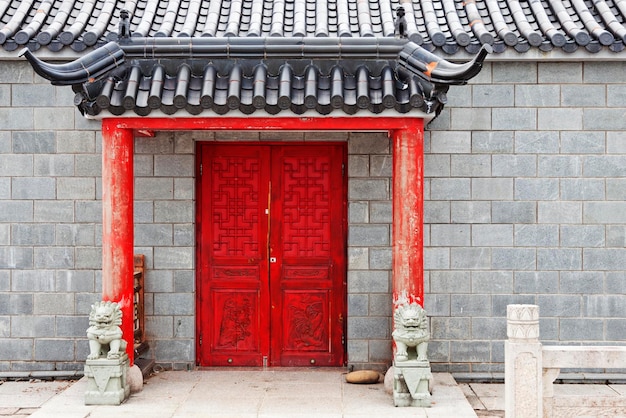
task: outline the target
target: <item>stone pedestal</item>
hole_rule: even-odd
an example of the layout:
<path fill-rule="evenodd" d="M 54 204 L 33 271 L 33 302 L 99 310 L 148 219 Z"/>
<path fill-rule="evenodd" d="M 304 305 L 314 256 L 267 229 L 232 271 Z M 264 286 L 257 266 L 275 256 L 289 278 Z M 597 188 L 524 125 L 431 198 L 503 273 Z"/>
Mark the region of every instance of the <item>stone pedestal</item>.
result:
<path fill-rule="evenodd" d="M 88 380 L 85 395 L 85 405 L 120 405 L 130 394 L 130 388 L 127 382 L 127 378 L 129 367 L 129 361 L 128 357 L 125 353 L 118 359 L 110 359 L 102 358 L 86 361 L 84 372 Z"/>
<path fill-rule="evenodd" d="M 397 407 L 407 407 L 411 406 L 418 407 L 431 407 L 431 402 L 430 383 L 432 379 L 431 369 L 428 361 L 407 360 L 409 361 L 394 362 L 394 382 L 393 391 L 394 405 Z"/>

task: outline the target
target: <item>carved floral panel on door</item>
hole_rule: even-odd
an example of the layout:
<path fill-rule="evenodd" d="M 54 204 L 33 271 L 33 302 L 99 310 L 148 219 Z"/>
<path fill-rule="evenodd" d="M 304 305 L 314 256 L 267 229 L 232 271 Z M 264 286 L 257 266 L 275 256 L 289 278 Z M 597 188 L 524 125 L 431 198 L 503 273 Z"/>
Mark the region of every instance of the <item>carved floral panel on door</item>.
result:
<path fill-rule="evenodd" d="M 236 293 L 226 290 L 216 290 L 213 294 L 213 304 L 216 308 L 215 313 L 215 323 L 220 325 L 214 328 L 215 336 L 214 334 L 215 347 L 217 350 L 250 351 L 256 351 L 260 350 L 258 334 L 259 335 L 258 325 L 259 311 L 258 301 L 259 297 L 258 292 L 251 290 L 241 290 Z"/>
<path fill-rule="evenodd" d="M 328 324 L 329 318 L 328 305 L 328 291 L 315 292 L 315 293 L 299 291 L 286 291 L 284 295 L 285 317 L 285 323 L 289 325 L 283 328 L 284 350 L 328 351 L 329 347 L 328 332 Z"/>

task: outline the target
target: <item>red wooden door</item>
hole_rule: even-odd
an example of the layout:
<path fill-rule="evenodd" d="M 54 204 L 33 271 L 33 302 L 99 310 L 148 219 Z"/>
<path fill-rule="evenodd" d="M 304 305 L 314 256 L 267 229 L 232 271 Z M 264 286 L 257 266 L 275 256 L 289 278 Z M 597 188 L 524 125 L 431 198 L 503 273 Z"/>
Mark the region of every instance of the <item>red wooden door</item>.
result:
<path fill-rule="evenodd" d="M 343 339 L 345 308 L 345 184 L 344 180 L 345 146 L 341 144 L 297 145 L 225 145 L 203 144 L 199 149 L 198 226 L 198 346 L 198 364 L 204 366 L 234 365 L 306 366 L 338 366 L 344 363 Z"/>

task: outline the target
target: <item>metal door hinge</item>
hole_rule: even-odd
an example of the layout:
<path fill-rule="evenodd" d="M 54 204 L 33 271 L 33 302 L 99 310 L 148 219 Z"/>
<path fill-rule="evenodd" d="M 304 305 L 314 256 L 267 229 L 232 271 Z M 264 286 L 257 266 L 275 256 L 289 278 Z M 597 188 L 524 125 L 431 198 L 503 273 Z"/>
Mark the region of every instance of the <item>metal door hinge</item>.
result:
<path fill-rule="evenodd" d="M 203 172 L 203 164 L 200 164 L 200 176 L 202 176 Z"/>
<path fill-rule="evenodd" d="M 203 339 L 201 334 L 199 337 L 199 345 L 202 345 Z"/>

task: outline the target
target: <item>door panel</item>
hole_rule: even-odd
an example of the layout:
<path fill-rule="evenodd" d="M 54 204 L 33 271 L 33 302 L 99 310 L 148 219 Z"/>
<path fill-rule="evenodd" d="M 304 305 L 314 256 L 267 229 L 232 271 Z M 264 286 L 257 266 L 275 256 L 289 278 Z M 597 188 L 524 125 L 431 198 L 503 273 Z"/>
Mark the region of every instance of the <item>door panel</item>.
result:
<path fill-rule="evenodd" d="M 279 168 L 272 172 L 272 200 L 270 246 L 271 256 L 276 255 L 276 263 L 270 263 L 272 315 L 271 358 L 273 364 L 287 366 L 317 365 L 321 366 L 336 365 L 343 357 L 342 335 L 343 327 L 343 282 L 345 242 L 343 236 L 343 183 L 342 179 L 343 149 L 339 147 L 283 147 L 272 155 L 272 165 Z"/>
<path fill-rule="evenodd" d="M 199 158 L 203 173 L 199 176 L 198 203 L 198 364 L 207 366 L 242 365 L 302 366 L 307 365 L 342 365 L 344 356 L 343 342 L 345 298 L 345 187 L 343 177 L 345 144 L 303 145 L 223 145 L 206 144 L 199 146 Z"/>
<path fill-rule="evenodd" d="M 268 351 L 269 337 L 265 331 L 269 325 L 267 306 L 269 298 L 267 268 L 267 226 L 268 172 L 262 168 L 269 161 L 269 149 L 259 147 L 226 146 L 202 146 L 201 154 L 202 172 L 199 189 L 198 222 L 199 233 L 198 252 L 198 324 L 199 334 L 198 356 L 202 365 L 262 365 L 263 352 Z"/>

